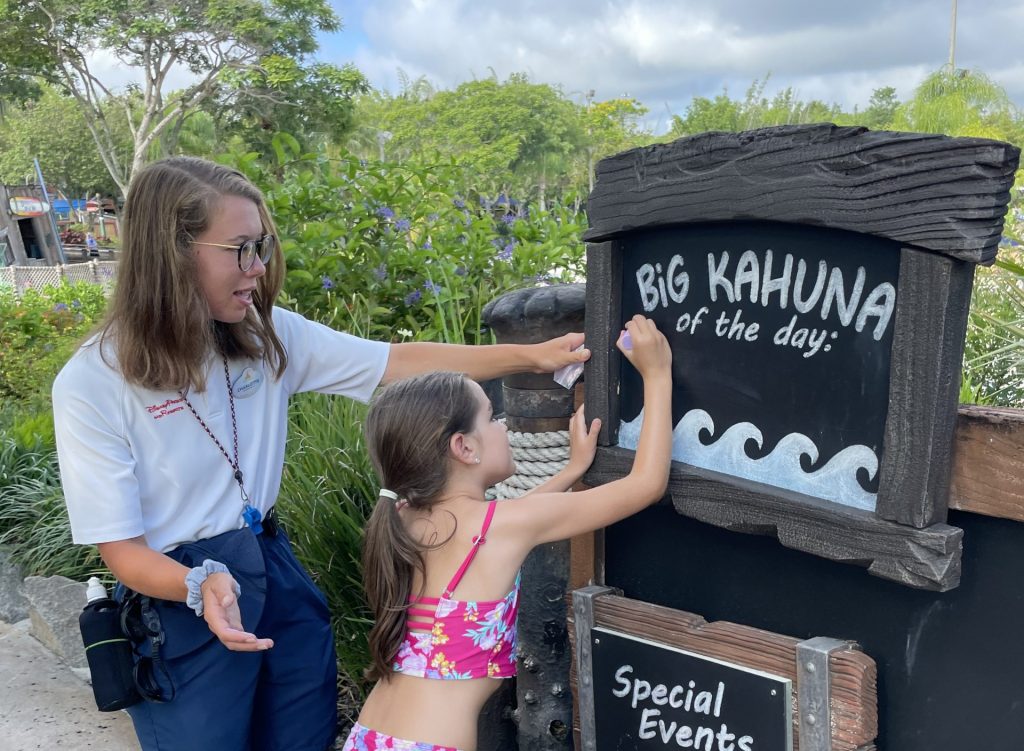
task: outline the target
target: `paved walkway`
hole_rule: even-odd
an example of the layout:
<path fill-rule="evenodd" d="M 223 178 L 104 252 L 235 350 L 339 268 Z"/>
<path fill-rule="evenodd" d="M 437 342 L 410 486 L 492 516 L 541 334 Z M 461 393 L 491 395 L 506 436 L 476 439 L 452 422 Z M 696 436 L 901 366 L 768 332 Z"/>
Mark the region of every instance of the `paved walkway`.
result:
<path fill-rule="evenodd" d="M 140 751 L 130 719 L 125 712 L 102 713 L 96 710 L 91 688 L 51 652 L 28 634 L 28 620 L 12 625 L 0 621 L 0 751 L 33 751 L 39 749 L 66 749 L 70 751 L 101 749 L 108 751 Z"/>

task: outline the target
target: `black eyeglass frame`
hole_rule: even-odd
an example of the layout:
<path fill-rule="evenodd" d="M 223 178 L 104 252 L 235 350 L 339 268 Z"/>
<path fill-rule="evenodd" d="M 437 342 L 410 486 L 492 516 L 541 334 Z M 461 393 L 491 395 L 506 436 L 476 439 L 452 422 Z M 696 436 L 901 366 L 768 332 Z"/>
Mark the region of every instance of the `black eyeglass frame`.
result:
<path fill-rule="evenodd" d="M 268 263 L 277 245 L 277 238 L 272 234 L 267 233 L 257 240 L 247 240 L 236 246 L 227 244 L 207 242 L 193 241 L 196 245 L 203 245 L 233 250 L 237 252 L 237 263 L 239 268 L 243 273 L 248 271 L 254 266 L 257 256 L 265 267 Z M 243 255 L 248 255 L 250 259 L 248 265 L 243 265 Z"/>

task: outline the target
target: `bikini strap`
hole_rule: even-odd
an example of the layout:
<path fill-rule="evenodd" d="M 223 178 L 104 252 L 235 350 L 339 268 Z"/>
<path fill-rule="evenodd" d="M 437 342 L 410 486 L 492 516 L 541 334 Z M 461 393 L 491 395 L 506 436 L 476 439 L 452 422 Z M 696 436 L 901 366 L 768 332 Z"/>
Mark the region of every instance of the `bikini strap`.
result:
<path fill-rule="evenodd" d="M 479 547 L 486 542 L 486 535 L 494 514 L 497 501 L 493 499 L 489 504 L 481 530 L 479 535 L 473 537 L 471 548 L 463 562 L 442 594 L 445 599 L 451 599 L 455 590 L 476 554 Z"/>

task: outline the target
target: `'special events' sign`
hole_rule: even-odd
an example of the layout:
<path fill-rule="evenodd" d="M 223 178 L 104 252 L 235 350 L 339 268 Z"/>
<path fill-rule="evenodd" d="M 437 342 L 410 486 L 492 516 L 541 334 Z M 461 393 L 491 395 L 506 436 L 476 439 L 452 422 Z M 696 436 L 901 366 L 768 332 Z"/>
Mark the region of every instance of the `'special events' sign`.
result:
<path fill-rule="evenodd" d="M 615 631 L 593 627 L 591 637 L 597 751 L 626 751 L 630 749 L 693 749 L 697 751 L 791 751 L 792 742 L 791 680 L 734 665 Z"/>

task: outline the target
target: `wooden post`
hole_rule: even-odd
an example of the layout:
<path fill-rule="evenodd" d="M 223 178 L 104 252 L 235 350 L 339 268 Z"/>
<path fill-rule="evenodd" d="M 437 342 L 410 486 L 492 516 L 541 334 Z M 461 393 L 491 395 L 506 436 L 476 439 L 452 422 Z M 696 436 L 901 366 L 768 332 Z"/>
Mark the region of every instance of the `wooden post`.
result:
<path fill-rule="evenodd" d="M 516 682 L 518 734 L 518 748 L 523 751 L 544 751 L 572 748 L 572 696 L 568 688 L 572 655 L 567 634 L 565 596 L 568 586 L 570 562 L 570 542 L 563 541 L 536 547 L 523 565 L 518 624 L 518 677 Z M 583 332 L 584 285 L 557 285 L 511 292 L 489 303 L 483 311 L 484 322 L 494 331 L 498 343 L 536 343 L 574 331 Z M 566 430 L 573 407 L 573 391 L 556 384 L 550 374 L 518 374 L 502 379 L 506 421 L 510 431 L 541 432 Z M 490 734 L 481 733 L 480 738 L 487 738 L 487 749 L 508 748 L 493 744 Z"/>

